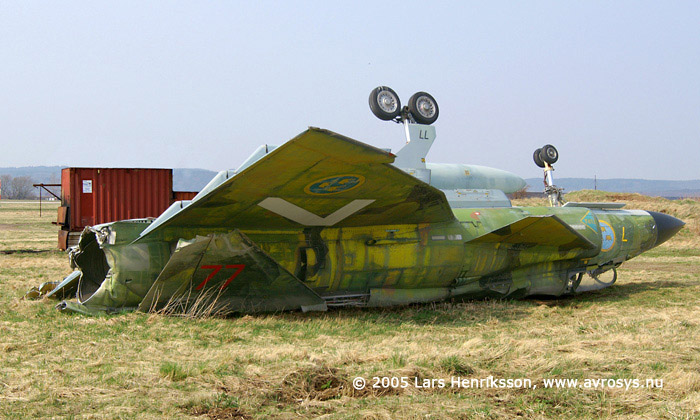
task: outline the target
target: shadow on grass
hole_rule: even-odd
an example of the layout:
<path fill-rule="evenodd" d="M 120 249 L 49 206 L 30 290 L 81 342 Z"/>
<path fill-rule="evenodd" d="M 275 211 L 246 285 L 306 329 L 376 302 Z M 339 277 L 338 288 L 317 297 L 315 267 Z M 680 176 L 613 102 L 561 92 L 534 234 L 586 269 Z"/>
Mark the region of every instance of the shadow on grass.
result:
<path fill-rule="evenodd" d="M 693 283 L 669 280 L 664 281 L 620 284 L 596 291 L 585 292 L 575 295 L 555 296 L 533 296 L 518 300 L 502 299 L 487 299 L 419 304 L 390 308 L 333 308 L 327 312 L 305 313 L 295 312 L 258 315 L 275 317 L 280 320 L 305 321 L 331 318 L 339 321 L 352 320 L 390 325 L 410 324 L 423 325 L 467 325 L 483 323 L 495 319 L 502 322 L 528 316 L 531 308 L 542 304 L 564 308 L 599 303 L 617 302 L 638 305 L 637 301 L 629 302 L 638 294 L 655 290 L 674 290 L 693 287 Z"/>
<path fill-rule="evenodd" d="M 261 320 L 273 321 L 273 325 L 267 325 L 261 328 L 274 329 L 278 327 L 278 322 L 284 324 L 295 323 L 301 326 L 305 324 L 313 330 L 314 323 L 331 321 L 338 325 L 346 325 L 355 321 L 359 333 L 368 328 L 397 327 L 403 325 L 428 325 L 465 327 L 495 321 L 506 322 L 530 316 L 532 308 L 542 305 L 563 308 L 577 308 L 598 303 L 618 303 L 639 306 L 639 300 L 633 298 L 641 293 L 658 290 L 677 290 L 697 286 L 697 284 L 679 281 L 667 280 L 663 281 L 619 284 L 605 289 L 578 294 L 557 297 L 547 296 L 533 296 L 518 300 L 485 298 L 487 299 L 417 304 L 388 308 L 332 308 L 325 312 L 286 312 L 247 314 L 233 314 L 226 317 L 208 317 L 203 319 L 251 319 L 252 323 Z M 104 316 L 110 318 L 118 315 L 113 314 Z"/>
<path fill-rule="evenodd" d="M 375 325 L 394 326 L 411 324 L 416 325 L 448 325 L 463 326 L 477 324 L 495 320 L 503 322 L 526 316 L 528 309 L 534 305 L 530 302 L 522 301 L 488 299 L 462 302 L 442 302 L 422 304 L 417 304 L 388 308 L 332 308 L 325 312 L 302 313 L 298 312 L 289 312 L 269 314 L 249 315 L 255 318 L 262 317 L 271 317 L 281 321 L 295 321 L 304 322 L 326 320 L 332 319 L 342 325 L 347 321 L 356 321 L 362 324 L 371 323 Z"/>
<path fill-rule="evenodd" d="M 565 307 L 584 303 L 607 302 L 623 302 L 627 301 L 641 293 L 656 290 L 661 290 L 665 289 L 669 290 L 687 288 L 693 287 L 698 285 L 693 283 L 670 280 L 663 280 L 661 281 L 619 284 L 603 289 L 595 291 L 584 292 L 574 295 L 568 295 L 559 297 L 547 296 L 532 296 L 525 299 L 525 301 L 543 303 L 552 306 Z"/>

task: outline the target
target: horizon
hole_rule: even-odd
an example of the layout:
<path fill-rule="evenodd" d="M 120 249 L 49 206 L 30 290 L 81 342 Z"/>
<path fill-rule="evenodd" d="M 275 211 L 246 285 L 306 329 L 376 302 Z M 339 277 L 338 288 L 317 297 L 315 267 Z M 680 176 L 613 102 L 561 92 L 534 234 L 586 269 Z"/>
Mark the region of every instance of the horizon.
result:
<path fill-rule="evenodd" d="M 697 24 L 700 19 L 700 3 L 685 1 L 666 4 L 633 1 L 570 3 L 539 1 L 524 4 L 460 2 L 381 4 L 366 1 L 345 5 L 312 3 L 185 3 L 153 2 L 85 3 L 70 1 L 59 4 L 28 1 L 0 5 L 0 45 L 5 59 L 0 71 L 0 91 L 6 105 L 0 113 L 0 135 L 3 139 L 0 167 L 45 166 L 56 159 L 76 167 L 198 167 L 215 171 L 236 167 L 261 144 L 281 144 L 311 126 L 322 127 L 377 147 L 397 150 L 404 144 L 403 129 L 374 118 L 366 102 L 370 91 L 380 84 L 394 88 L 405 105 L 413 92 L 426 90 L 436 98 L 442 113 L 436 124 L 437 139 L 428 158 L 431 162 L 478 164 L 507 170 L 527 179 L 539 174 L 531 159 L 533 150 L 547 143 L 557 146 L 561 156 L 556 168 L 571 177 L 691 179 L 700 178 L 695 160 L 700 153 L 700 81 L 696 74 L 700 64 Z M 378 16 L 388 17 L 381 28 L 373 24 Z"/>
<path fill-rule="evenodd" d="M 157 167 L 125 167 L 113 166 L 107 167 L 85 166 L 78 167 L 58 165 L 35 165 L 33 166 L 20 166 L 0 167 L 0 171 L 7 169 L 18 169 L 41 168 L 99 168 L 110 169 L 114 168 L 119 169 L 162 169 L 185 170 L 197 170 L 213 172 L 215 174 L 220 171 L 210 169 L 193 167 L 179 167 L 175 168 Z M 672 182 L 700 182 L 700 178 L 694 179 L 688 179 L 638 178 L 603 178 L 599 177 L 595 178 L 591 177 L 575 177 L 563 176 L 561 177 L 556 177 L 555 180 L 570 180 L 574 179 L 591 180 L 597 179 L 599 181 L 622 181 L 626 180 L 635 181 L 649 181 Z M 523 177 L 524 180 L 539 179 L 539 177 L 533 176 Z M 236 169 L 234 168 L 229 168 L 229 170 Z M 1 171 L 0 175 L 4 175 Z"/>

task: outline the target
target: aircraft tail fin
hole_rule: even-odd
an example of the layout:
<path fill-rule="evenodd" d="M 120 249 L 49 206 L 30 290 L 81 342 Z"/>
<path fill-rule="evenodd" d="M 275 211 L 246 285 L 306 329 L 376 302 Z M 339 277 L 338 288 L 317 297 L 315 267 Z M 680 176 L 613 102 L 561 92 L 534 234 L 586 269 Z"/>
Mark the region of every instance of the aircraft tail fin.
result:
<path fill-rule="evenodd" d="M 194 316 L 221 315 L 237 312 L 264 312 L 300 309 L 304 311 L 326 309 L 325 301 L 240 232 L 236 230 L 229 233 L 199 236 L 190 241 L 182 241 L 138 307 L 142 311 L 162 311 L 166 313 L 183 314 Z"/>
<path fill-rule="evenodd" d="M 396 153 L 396 158 L 393 165 L 402 168 L 411 168 L 426 169 L 425 159 L 436 137 L 435 128 L 432 126 L 417 124 L 410 124 L 406 127 L 410 141 Z"/>

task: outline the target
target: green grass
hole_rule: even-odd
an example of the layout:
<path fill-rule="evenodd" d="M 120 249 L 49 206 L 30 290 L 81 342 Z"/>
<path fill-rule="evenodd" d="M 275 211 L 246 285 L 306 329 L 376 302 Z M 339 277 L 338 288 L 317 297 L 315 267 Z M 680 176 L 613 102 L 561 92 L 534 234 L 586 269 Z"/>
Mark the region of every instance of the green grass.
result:
<path fill-rule="evenodd" d="M 696 257 L 700 256 L 700 248 L 683 248 L 681 249 L 665 247 L 658 247 L 644 253 L 644 257 Z"/>
<path fill-rule="evenodd" d="M 566 419 L 615 418 L 697 419 L 700 415 L 700 304 L 700 262 L 696 236 L 674 240 L 621 266 L 617 285 L 609 289 L 560 299 L 491 300 L 409 306 L 390 310 L 372 309 L 331 310 L 325 313 L 284 313 L 217 319 L 190 319 L 138 313 L 91 317 L 56 312 L 53 301 L 20 301 L 27 289 L 43 281 L 59 279 L 71 272 L 65 254 L 54 250 L 57 229 L 30 204 L 0 205 L 0 209 L 0 250 L 28 246 L 45 252 L 38 254 L 0 254 L 0 418 L 104 418 L 113 419 L 200 418 L 276 419 L 321 417 L 331 419 L 433 418 L 437 419 L 562 418 Z M 664 389 L 601 390 L 565 389 L 419 389 L 412 385 L 407 388 L 353 390 L 354 377 L 390 376 L 426 379 L 485 378 L 491 375 L 503 378 L 530 378 L 540 385 L 545 378 L 663 378 Z"/>
<path fill-rule="evenodd" d="M 168 379 L 172 381 L 179 381 L 183 380 L 191 375 L 188 370 L 184 368 L 176 362 L 166 362 L 161 363 L 159 371 L 161 376 Z"/>
<path fill-rule="evenodd" d="M 462 376 L 474 374 L 474 369 L 461 359 L 460 357 L 454 355 L 440 359 L 440 366 L 443 370 L 452 375 Z"/>

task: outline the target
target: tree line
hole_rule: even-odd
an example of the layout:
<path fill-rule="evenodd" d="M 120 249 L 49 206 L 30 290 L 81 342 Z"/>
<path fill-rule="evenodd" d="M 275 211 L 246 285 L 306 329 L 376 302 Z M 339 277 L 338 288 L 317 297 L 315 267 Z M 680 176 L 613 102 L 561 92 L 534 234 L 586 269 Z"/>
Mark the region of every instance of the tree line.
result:
<path fill-rule="evenodd" d="M 0 197 L 3 199 L 31 199 L 36 197 L 33 179 L 29 176 L 25 176 L 13 177 L 7 174 L 0 176 Z"/>

